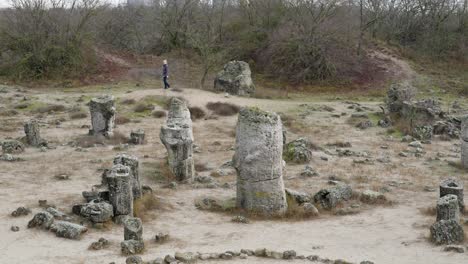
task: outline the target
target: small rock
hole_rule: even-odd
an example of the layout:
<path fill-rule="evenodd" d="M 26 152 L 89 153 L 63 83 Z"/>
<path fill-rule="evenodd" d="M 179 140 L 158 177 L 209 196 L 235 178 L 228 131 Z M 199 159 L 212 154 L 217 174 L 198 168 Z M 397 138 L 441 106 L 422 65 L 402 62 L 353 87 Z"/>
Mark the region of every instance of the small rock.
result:
<path fill-rule="evenodd" d="M 421 148 L 423 147 L 421 142 L 419 141 L 412 141 L 408 146 L 415 148 Z"/>
<path fill-rule="evenodd" d="M 175 259 L 182 262 L 187 263 L 195 262 L 197 260 L 198 256 L 197 254 L 190 252 L 176 252 L 175 255 Z"/>
<path fill-rule="evenodd" d="M 155 235 L 155 242 L 158 243 L 162 243 L 166 242 L 169 238 L 169 233 L 165 232 L 160 232 Z"/>
<path fill-rule="evenodd" d="M 286 250 L 288 251 L 284 251 L 283 254 L 283 259 L 292 259 L 296 258 L 297 253 L 295 252 L 297 251 L 291 250 Z"/>
<path fill-rule="evenodd" d="M 11 213 L 11 216 L 16 217 L 23 216 L 27 215 L 31 213 L 31 210 L 29 208 L 23 207 L 18 207 L 16 210 Z"/>
<path fill-rule="evenodd" d="M 139 256 L 129 256 L 131 257 L 127 257 L 126 262 L 126 264 L 142 264 L 144 263 L 141 257 Z"/>
<path fill-rule="evenodd" d="M 305 214 L 308 215 L 313 216 L 317 216 L 319 215 L 319 211 L 318 210 L 312 203 L 306 203 L 302 204 L 302 206 L 303 209 Z"/>
<path fill-rule="evenodd" d="M 85 227 L 77 224 L 64 221 L 56 221 L 50 226 L 50 230 L 56 233 L 57 236 L 60 237 L 71 239 L 79 239 L 82 234 L 88 231 L 89 230 Z"/>
<path fill-rule="evenodd" d="M 32 220 L 30 220 L 27 227 L 30 228 L 38 227 L 41 228 L 45 229 L 49 229 L 52 224 L 54 221 L 54 216 L 51 214 L 47 212 L 39 212 L 34 216 Z"/>
<path fill-rule="evenodd" d="M 262 249 L 257 249 L 254 251 L 254 255 L 257 257 L 265 257 L 266 255 L 266 249 L 264 248 L 260 248 Z"/>
<path fill-rule="evenodd" d="M 387 198 L 382 194 L 381 193 L 370 190 L 366 190 L 361 194 L 360 198 L 361 202 L 370 204 L 374 204 L 379 202 L 383 202 L 387 201 Z"/>
<path fill-rule="evenodd" d="M 109 241 L 108 240 L 104 238 L 100 238 L 97 242 L 93 242 L 90 246 L 89 248 L 93 250 L 100 250 L 107 247 L 109 245 Z"/>
<path fill-rule="evenodd" d="M 306 165 L 304 169 L 305 170 L 301 172 L 300 175 L 306 177 L 312 177 L 319 176 L 319 174 L 314 170 L 312 166 L 308 165 Z"/>
<path fill-rule="evenodd" d="M 176 261 L 176 260 L 173 256 L 169 255 L 166 255 L 164 259 L 165 262 L 167 263 L 171 263 Z"/>
<path fill-rule="evenodd" d="M 234 216 L 231 220 L 232 222 L 241 223 L 247 224 L 249 223 L 249 219 L 243 216 L 239 215 L 238 216 Z"/>
<path fill-rule="evenodd" d="M 139 240 L 126 240 L 122 242 L 121 243 L 121 249 L 122 253 L 126 255 L 137 254 L 142 253 L 144 249 L 144 242 Z"/>
<path fill-rule="evenodd" d="M 446 247 L 445 245 L 444 251 L 447 251 L 459 253 L 464 253 L 465 251 L 465 250 L 462 246 L 456 245 L 447 245 Z"/>
<path fill-rule="evenodd" d="M 17 232 L 21 229 L 17 226 L 11 226 L 10 230 L 14 232 Z"/>

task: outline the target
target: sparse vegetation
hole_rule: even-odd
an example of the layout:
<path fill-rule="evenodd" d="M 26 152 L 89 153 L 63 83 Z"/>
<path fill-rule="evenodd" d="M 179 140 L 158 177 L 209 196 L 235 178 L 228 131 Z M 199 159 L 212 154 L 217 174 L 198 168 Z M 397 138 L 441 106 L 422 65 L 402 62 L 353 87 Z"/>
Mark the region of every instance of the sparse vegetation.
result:
<path fill-rule="evenodd" d="M 238 106 L 230 103 L 218 102 L 210 102 L 206 104 L 207 109 L 211 110 L 214 114 L 222 116 L 231 116 L 236 114 L 242 109 Z"/>
<path fill-rule="evenodd" d="M 191 116 L 192 120 L 195 120 L 204 118 L 206 115 L 205 111 L 202 108 L 198 107 L 189 107 L 189 109 Z"/>

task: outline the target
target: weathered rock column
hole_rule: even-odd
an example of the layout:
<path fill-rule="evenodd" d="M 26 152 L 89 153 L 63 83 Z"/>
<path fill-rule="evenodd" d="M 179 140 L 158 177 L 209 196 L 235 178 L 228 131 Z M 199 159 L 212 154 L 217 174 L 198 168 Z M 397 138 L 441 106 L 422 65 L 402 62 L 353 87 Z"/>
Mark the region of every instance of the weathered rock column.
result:
<path fill-rule="evenodd" d="M 123 222 L 124 224 L 124 240 L 121 244 L 122 253 L 127 254 L 137 254 L 141 253 L 144 249 L 144 243 L 142 235 L 143 233 L 143 228 L 141 219 L 132 217 L 127 219 Z"/>
<path fill-rule="evenodd" d="M 461 136 L 460 134 L 461 142 L 461 163 L 463 168 L 468 169 L 468 115 L 462 118 L 461 131 Z"/>
<path fill-rule="evenodd" d="M 280 117 L 275 113 L 267 112 L 254 108 L 245 108 L 240 111 L 237 123 L 235 153 L 233 160 L 233 164 L 237 172 L 237 206 L 244 209 L 256 211 L 267 214 L 279 214 L 284 213 L 287 209 L 287 204 L 286 197 L 282 175 L 283 169 L 283 142 L 282 123 Z"/>
<path fill-rule="evenodd" d="M 124 215 L 133 216 L 133 205 L 132 182 L 133 182 L 130 168 L 121 164 L 118 164 L 113 166 L 110 172 L 107 177 L 107 179 L 109 190 L 109 198 L 110 202 L 113 207 L 114 211 L 114 216 L 119 216 Z"/>
<path fill-rule="evenodd" d="M 126 154 L 120 154 L 115 157 L 113 162 L 115 165 L 120 164 L 127 166 L 131 169 L 130 170 L 132 181 L 132 187 L 133 199 L 136 199 L 141 197 L 142 193 L 141 186 L 139 178 L 139 161 L 137 157 L 135 156 L 130 155 Z"/>
<path fill-rule="evenodd" d="M 440 183 L 439 190 L 440 188 L 440 197 L 443 197 L 450 194 L 457 196 L 459 209 L 463 212 L 465 207 L 464 202 L 464 187 L 462 182 L 458 181 L 455 179 L 446 179 Z"/>
<path fill-rule="evenodd" d="M 115 105 L 115 101 L 113 96 L 107 95 L 91 99 L 89 106 L 91 117 L 91 122 L 92 128 L 89 132 L 90 135 L 97 135 L 112 136 L 113 132 L 115 117 L 115 111 L 116 113 Z"/>
<path fill-rule="evenodd" d="M 459 211 L 457 195 L 449 194 L 439 198 L 437 205 L 437 220 L 430 228 L 430 236 L 432 241 L 437 244 L 446 244 L 459 243 L 464 240 L 464 231 L 462 227 L 459 222 Z"/>
<path fill-rule="evenodd" d="M 189 110 L 185 102 L 177 98 L 172 98 L 171 100 L 170 107 L 166 124 L 161 127 L 160 139 L 167 149 L 168 155 L 168 165 L 178 181 L 191 181 L 194 176 L 193 144 L 192 123 Z"/>
<path fill-rule="evenodd" d="M 40 131 L 39 124 L 36 120 L 32 120 L 24 124 L 24 131 L 26 135 L 26 143 L 32 146 L 38 146 L 45 145 L 48 143 L 40 137 Z"/>
<path fill-rule="evenodd" d="M 145 131 L 141 129 L 139 129 L 135 131 L 131 131 L 130 136 L 130 142 L 135 145 L 140 145 L 144 144 L 145 138 Z"/>

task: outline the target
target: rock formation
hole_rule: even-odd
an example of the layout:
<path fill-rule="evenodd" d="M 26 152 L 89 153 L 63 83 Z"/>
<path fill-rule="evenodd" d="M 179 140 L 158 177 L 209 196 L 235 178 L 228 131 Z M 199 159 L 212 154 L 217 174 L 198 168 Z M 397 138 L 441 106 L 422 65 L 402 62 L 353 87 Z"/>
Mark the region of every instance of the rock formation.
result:
<path fill-rule="evenodd" d="M 401 83 L 403 84 L 396 83 L 398 84 L 393 84 L 390 88 L 387 94 L 386 102 L 388 110 L 392 113 L 398 113 L 402 110 L 404 101 L 405 102 L 411 102 L 414 96 L 414 91 L 415 89 L 413 87 L 406 83 Z"/>
<path fill-rule="evenodd" d="M 25 139 L 27 143 L 31 146 L 43 146 L 47 145 L 47 142 L 41 138 L 40 133 L 39 123 L 37 121 L 33 120 L 26 123 L 25 123 L 24 127 L 24 131 L 26 135 Z"/>
<path fill-rule="evenodd" d="M 237 207 L 255 211 L 267 214 L 279 214 L 284 213 L 287 209 L 287 203 L 283 180 L 283 142 L 282 123 L 280 117 L 275 113 L 267 112 L 254 108 L 245 108 L 240 111 L 237 125 L 236 136 L 235 154 L 233 160 L 233 164 L 237 172 Z"/>
<path fill-rule="evenodd" d="M 295 140 L 288 143 L 284 148 L 284 158 L 286 161 L 290 161 L 296 163 L 305 163 L 309 162 L 312 158 L 312 151 L 313 145 L 308 139 L 304 138 L 300 138 Z"/>
<path fill-rule="evenodd" d="M 464 202 L 464 187 L 462 182 L 455 179 L 446 179 L 440 183 L 439 190 L 440 188 L 440 196 L 441 198 L 447 195 L 451 194 L 456 196 L 457 197 L 459 209 L 463 212 L 465 207 Z"/>
<path fill-rule="evenodd" d="M 7 140 L 1 143 L 3 153 L 14 154 L 16 154 L 24 152 L 25 148 L 24 144 L 19 141 L 15 140 Z"/>
<path fill-rule="evenodd" d="M 189 110 L 186 104 L 183 100 L 176 98 L 171 99 L 170 107 L 166 124 L 161 127 L 160 139 L 167 149 L 168 155 L 168 165 L 178 181 L 192 181 L 194 176 L 193 141 L 192 123 Z"/>
<path fill-rule="evenodd" d="M 129 217 L 123 222 L 124 226 L 124 240 L 121 244 L 121 249 L 123 254 L 136 254 L 141 253 L 144 249 L 144 244 L 142 235 L 143 233 L 142 221 L 138 218 Z"/>
<path fill-rule="evenodd" d="M 109 189 L 109 198 L 110 202 L 113 207 L 114 211 L 114 216 L 133 216 L 133 199 L 132 186 L 133 180 L 130 168 L 121 164 L 118 164 L 113 166 L 107 178 Z"/>
<path fill-rule="evenodd" d="M 464 240 L 464 231 L 459 221 L 459 213 L 458 200 L 456 195 L 449 194 L 438 199 L 437 205 L 437 220 L 430 228 L 430 236 L 432 241 L 437 244 L 446 244 L 459 243 Z"/>
<path fill-rule="evenodd" d="M 144 144 L 145 138 L 145 131 L 141 129 L 139 129 L 135 131 L 131 131 L 130 136 L 130 143 L 134 144 L 135 145 L 140 145 Z"/>
<path fill-rule="evenodd" d="M 89 105 L 91 117 L 91 122 L 92 128 L 89 132 L 90 135 L 97 135 L 112 136 L 113 132 L 115 117 L 115 111 L 116 113 L 115 105 L 115 101 L 113 96 L 108 95 L 94 98 L 90 101 Z"/>
<path fill-rule="evenodd" d="M 218 73 L 214 82 L 214 86 L 215 90 L 229 93 L 229 94 L 245 96 L 253 95 L 255 91 L 255 87 L 251 78 L 251 71 L 248 63 L 241 61 L 231 61 L 225 65 L 223 70 Z"/>
<path fill-rule="evenodd" d="M 137 157 L 126 154 L 118 154 L 114 159 L 114 164 L 121 164 L 130 168 L 130 170 L 132 181 L 132 185 L 133 199 L 137 199 L 141 197 L 142 196 L 142 192 L 141 185 L 139 177 L 139 161 Z"/>
<path fill-rule="evenodd" d="M 460 134 L 461 142 L 461 163 L 463 168 L 468 169 L 468 115 L 462 118 L 461 132 Z"/>
<path fill-rule="evenodd" d="M 325 189 L 320 190 L 318 193 L 314 195 L 314 202 L 320 204 L 323 209 L 329 210 L 335 208 L 340 202 L 345 201 L 350 199 L 352 195 L 352 190 L 350 186 L 346 184 L 340 183 L 336 186 L 331 188 Z"/>

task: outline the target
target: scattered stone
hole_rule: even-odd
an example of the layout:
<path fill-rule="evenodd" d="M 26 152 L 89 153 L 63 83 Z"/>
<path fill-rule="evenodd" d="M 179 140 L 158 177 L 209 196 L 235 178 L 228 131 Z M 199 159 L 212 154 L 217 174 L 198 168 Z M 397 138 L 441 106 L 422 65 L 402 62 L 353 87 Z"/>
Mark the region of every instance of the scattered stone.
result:
<path fill-rule="evenodd" d="M 160 139 L 165 146 L 168 153 L 168 165 L 178 181 L 192 181 L 195 173 L 193 155 L 193 141 L 194 141 L 192 129 L 192 123 L 189 110 L 185 102 L 177 98 L 172 98 L 171 100 L 168 118 L 165 125 L 161 127 Z"/>
<path fill-rule="evenodd" d="M 0 155 L 0 160 L 9 162 L 24 161 L 24 159 L 17 157 L 12 156 L 14 155 L 8 154 L 2 154 L 4 155 Z"/>
<path fill-rule="evenodd" d="M 423 147 L 421 142 L 419 141 L 414 141 L 410 143 L 409 142 L 409 146 L 415 148 L 421 148 Z"/>
<path fill-rule="evenodd" d="M 238 119 L 236 137 L 236 149 L 233 161 L 234 166 L 238 174 L 237 179 L 237 206 L 241 208 L 267 214 L 276 213 L 280 214 L 286 212 L 287 208 L 287 203 L 283 180 L 283 154 L 282 125 L 280 117 L 276 113 L 266 112 L 256 108 L 245 108 L 240 111 Z"/>
<path fill-rule="evenodd" d="M 59 175 L 55 175 L 54 178 L 58 180 L 68 180 L 70 179 L 70 175 L 66 174 L 57 174 Z"/>
<path fill-rule="evenodd" d="M 46 208 L 46 211 L 55 217 L 53 218 L 55 219 L 64 220 L 68 220 L 69 217 L 64 213 L 52 206 L 50 206 Z"/>
<path fill-rule="evenodd" d="M 171 263 L 176 262 L 176 259 L 174 257 L 170 255 L 166 255 L 164 259 L 165 262 L 167 263 Z"/>
<path fill-rule="evenodd" d="M 60 237 L 71 239 L 79 239 L 82 234 L 88 231 L 89 230 L 85 227 L 74 223 L 63 221 L 55 221 L 51 224 L 50 229 L 51 231 L 56 233 L 57 236 Z"/>
<path fill-rule="evenodd" d="M 10 230 L 13 232 L 17 232 L 21 229 L 17 226 L 11 226 Z"/>
<path fill-rule="evenodd" d="M 371 120 L 366 120 L 361 122 L 360 122 L 355 126 L 358 128 L 363 130 L 366 129 L 370 128 L 374 126 Z"/>
<path fill-rule="evenodd" d="M 126 264 L 144 264 L 144 263 L 141 257 L 139 256 L 130 256 L 126 258 Z"/>
<path fill-rule="evenodd" d="M 362 192 L 360 198 L 361 202 L 369 204 L 373 204 L 377 203 L 386 202 L 387 200 L 387 199 L 384 194 L 370 190 L 364 190 L 366 191 Z"/>
<path fill-rule="evenodd" d="M 143 228 L 142 223 L 140 218 L 136 218 L 132 217 L 127 219 L 124 222 L 124 240 L 143 240 L 142 236 L 143 232 Z"/>
<path fill-rule="evenodd" d="M 27 215 L 31 213 L 31 210 L 29 208 L 23 207 L 19 207 L 11 213 L 11 216 L 16 217 L 23 216 Z"/>
<path fill-rule="evenodd" d="M 440 196 L 441 197 L 446 196 L 444 195 L 452 194 L 456 196 L 458 201 L 459 208 L 463 213 L 465 207 L 464 202 L 464 187 L 462 182 L 452 178 L 450 178 L 441 182 L 439 186 Z"/>
<path fill-rule="evenodd" d="M 247 224 L 249 223 L 249 219 L 243 216 L 239 215 L 235 216 L 231 219 L 232 222 L 239 223 Z"/>
<path fill-rule="evenodd" d="M 215 80 L 214 85 L 215 90 L 220 91 L 234 95 L 247 96 L 253 95 L 255 91 L 255 87 L 252 81 L 251 75 L 251 71 L 248 63 L 241 61 L 231 61 L 225 65 L 223 70 L 218 73 Z"/>
<path fill-rule="evenodd" d="M 145 140 L 145 131 L 141 129 L 139 129 L 135 131 L 131 131 L 130 136 L 130 143 L 136 145 L 140 145 L 144 144 Z"/>
<path fill-rule="evenodd" d="M 15 140 L 5 140 L 7 141 L 3 141 L 2 144 L 1 143 L 3 153 L 12 154 L 16 154 L 24 152 L 25 148 L 24 144 L 19 141 Z"/>
<path fill-rule="evenodd" d="M 448 245 L 444 247 L 444 251 L 449 252 L 464 253 L 465 251 L 465 250 L 462 246 L 458 245 Z"/>
<path fill-rule="evenodd" d="M 162 243 L 166 242 L 169 238 L 169 233 L 167 232 L 160 232 L 155 235 L 155 242 L 158 243 Z"/>
<path fill-rule="evenodd" d="M 122 242 L 121 243 L 121 249 L 122 253 L 126 255 L 139 254 L 143 252 L 144 248 L 144 242 L 139 240 L 126 240 Z M 167 262 L 170 263 L 172 262 Z"/>
<path fill-rule="evenodd" d="M 107 178 L 109 189 L 109 200 L 113 208 L 114 212 L 114 216 L 125 215 L 133 216 L 133 199 L 132 186 L 133 180 L 132 179 L 130 168 L 121 164 L 118 164 L 113 166 Z"/>
<path fill-rule="evenodd" d="M 94 98 L 90 101 L 89 105 L 91 117 L 91 121 L 92 129 L 88 130 L 90 135 L 103 135 L 110 138 L 113 134 L 113 130 L 115 125 L 115 115 L 116 111 L 115 104 L 115 100 L 113 96 L 110 95 L 100 96 L 101 97 Z"/>
<path fill-rule="evenodd" d="M 175 257 L 176 260 L 186 263 L 191 263 L 195 262 L 198 258 L 198 254 L 196 254 L 192 252 L 176 252 L 174 257 Z"/>
<path fill-rule="evenodd" d="M 205 175 L 200 175 L 202 176 L 197 176 L 193 179 L 197 182 L 205 184 L 214 183 L 216 181 L 213 177 Z"/>
<path fill-rule="evenodd" d="M 410 135 L 406 135 L 402 137 L 401 141 L 404 142 L 412 142 L 414 138 Z"/>
<path fill-rule="evenodd" d="M 265 257 L 266 255 L 266 249 L 264 248 L 260 248 L 262 249 L 257 249 L 254 251 L 254 255 L 257 257 Z"/>
<path fill-rule="evenodd" d="M 312 153 L 313 143 L 308 140 L 309 139 L 303 138 L 299 138 L 285 145 L 284 150 L 284 154 L 283 156 L 286 161 L 291 161 L 295 163 L 304 163 L 309 162 L 312 158 Z"/>
<path fill-rule="evenodd" d="M 291 189 L 285 188 L 286 195 L 288 199 L 297 203 L 297 204 L 301 204 L 309 202 L 312 200 L 309 194 L 301 192 L 296 191 Z"/>
<path fill-rule="evenodd" d="M 34 216 L 32 220 L 30 220 L 27 227 L 30 228 L 34 228 L 36 227 L 44 229 L 49 229 L 52 224 L 53 224 L 54 220 L 54 216 L 51 214 L 47 212 L 39 212 Z"/>
<path fill-rule="evenodd" d="M 424 141 L 433 139 L 432 138 L 433 130 L 432 126 L 428 125 L 424 126 L 418 126 L 413 129 L 413 136 L 418 139 Z"/>
<path fill-rule="evenodd" d="M 89 249 L 96 250 L 100 250 L 108 247 L 109 243 L 109 241 L 108 240 L 104 238 L 101 238 L 97 241 L 92 243 L 89 247 Z"/>
<path fill-rule="evenodd" d="M 132 187 L 133 199 L 137 199 L 141 197 L 142 195 L 142 191 L 139 176 L 139 161 L 137 157 L 135 156 L 130 155 L 126 154 L 120 154 L 115 157 L 113 162 L 115 165 L 120 164 L 125 166 L 129 166 L 132 180 Z"/>
<path fill-rule="evenodd" d="M 302 204 L 302 207 L 304 211 L 304 214 L 308 216 L 318 216 L 319 214 L 319 212 L 317 208 L 311 203 L 305 202 L 307 203 Z"/>
<path fill-rule="evenodd" d="M 113 215 L 113 206 L 107 202 L 98 200 L 94 200 L 90 202 L 90 203 L 82 205 L 79 209 L 80 209 L 80 213 L 79 214 L 85 218 L 86 218 L 95 223 L 103 223 L 108 221 L 112 219 Z"/>
<path fill-rule="evenodd" d="M 351 199 L 352 194 L 352 190 L 350 186 L 346 184 L 339 184 L 334 187 L 327 189 L 323 189 L 317 193 L 314 197 L 314 201 L 315 203 L 319 203 L 324 209 L 329 210 L 336 207 L 340 202 Z"/>
<path fill-rule="evenodd" d="M 319 173 L 316 171 L 315 170 L 312 166 L 308 165 L 306 165 L 304 169 L 305 170 L 301 172 L 300 175 L 306 177 L 315 177 L 319 176 Z M 321 158 L 323 158 L 322 156 Z"/>

